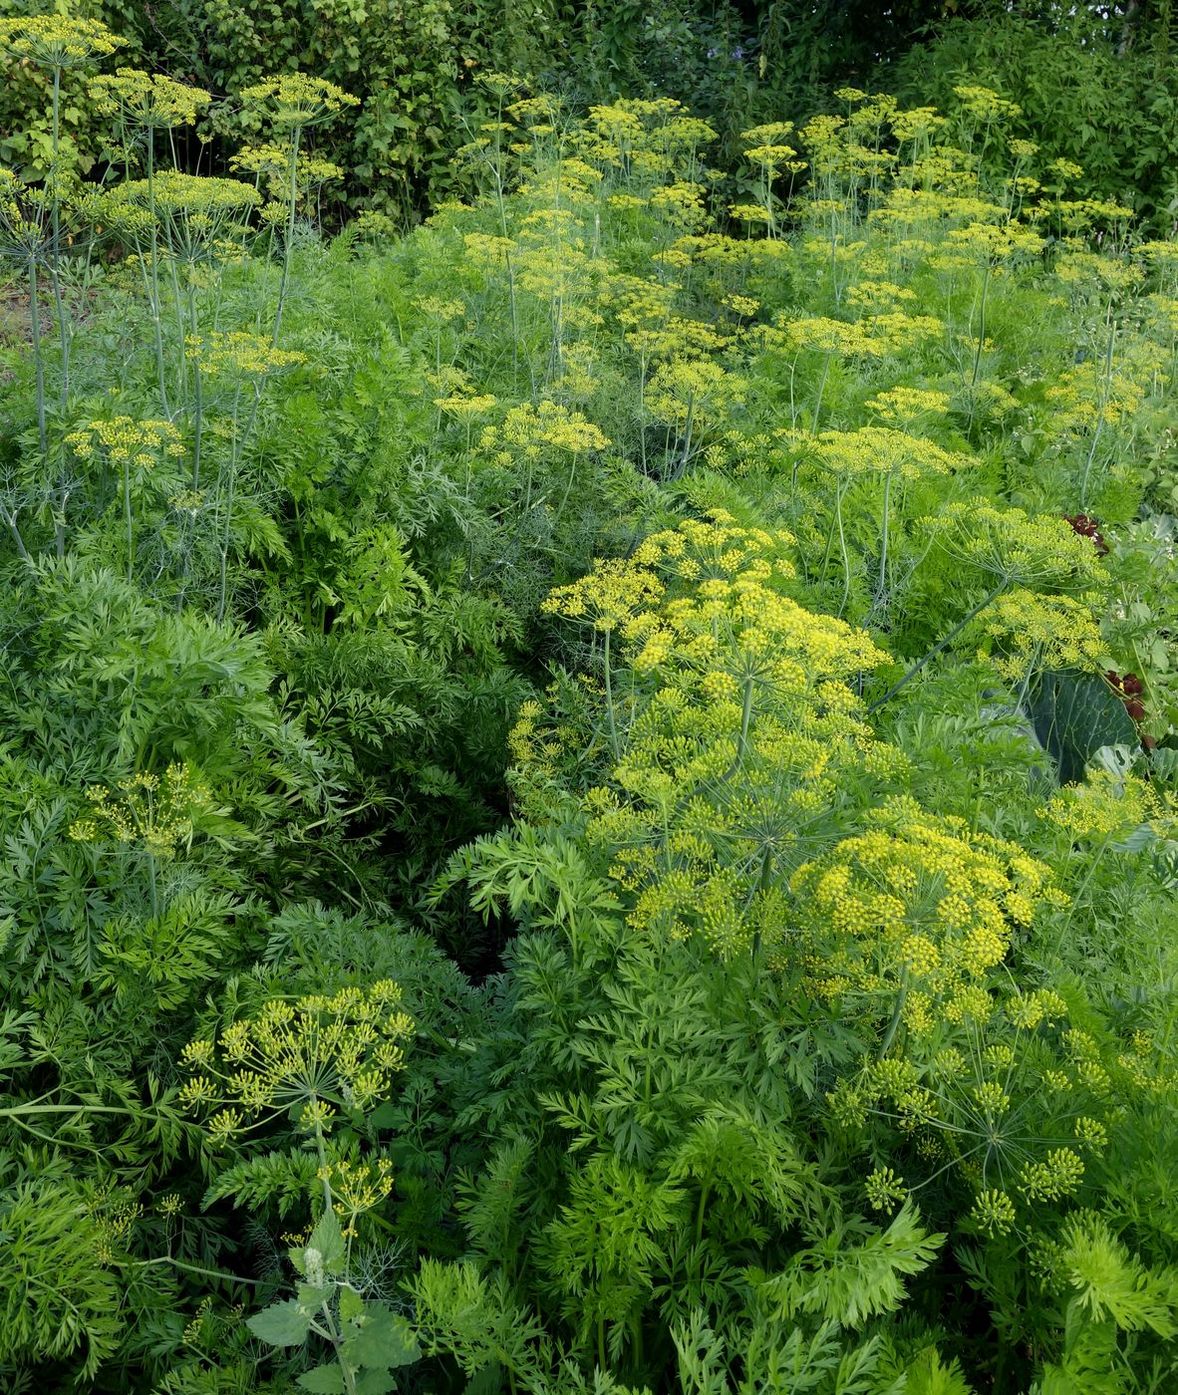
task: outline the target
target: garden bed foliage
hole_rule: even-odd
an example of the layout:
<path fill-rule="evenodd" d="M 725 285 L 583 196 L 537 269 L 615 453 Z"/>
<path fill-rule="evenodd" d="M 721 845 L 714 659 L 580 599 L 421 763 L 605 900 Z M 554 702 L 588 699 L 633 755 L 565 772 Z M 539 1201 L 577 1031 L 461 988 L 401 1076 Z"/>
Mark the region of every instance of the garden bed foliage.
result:
<path fill-rule="evenodd" d="M 330 72 L 250 77 L 234 109 L 242 142 L 198 175 L 185 155 L 213 94 L 124 64 L 116 38 L 95 20 L 3 20 L 0 41 L 45 92 L 39 165 L 0 171 L 4 309 L 0 355 L 0 952 L 5 990 L 0 1029 L 0 1380 L 15 1392 L 592 1392 L 1163 1395 L 1178 1383 L 1178 1072 L 1176 416 L 1178 249 L 1020 131 L 1018 105 L 980 81 L 959 81 L 940 109 L 846 88 L 830 114 L 745 127 L 725 157 L 714 127 L 671 98 L 622 98 L 580 109 L 504 73 L 480 77 L 486 118 L 463 146 L 453 196 L 407 234 L 374 209 L 328 237 L 318 220 L 338 168 L 313 137 L 371 117 Z M 118 137 L 103 153 L 83 145 L 91 115 Z"/>

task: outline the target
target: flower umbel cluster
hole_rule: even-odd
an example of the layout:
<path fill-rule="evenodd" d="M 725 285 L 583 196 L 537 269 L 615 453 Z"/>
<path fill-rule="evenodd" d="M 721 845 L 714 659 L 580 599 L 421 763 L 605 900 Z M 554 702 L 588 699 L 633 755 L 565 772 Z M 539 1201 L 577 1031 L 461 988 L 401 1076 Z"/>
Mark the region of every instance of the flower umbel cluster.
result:
<path fill-rule="evenodd" d="M 886 802 L 873 816 L 870 831 L 842 840 L 828 854 L 799 868 L 791 881 L 813 989 L 819 996 L 869 1005 L 874 999 L 879 1013 L 895 1013 L 912 1034 L 927 1037 L 946 1019 L 957 1020 L 971 1011 L 971 986 L 982 984 L 1005 957 L 1014 926 L 1030 926 L 1041 903 L 1058 904 L 1062 898 L 1049 868 L 1010 843 L 970 831 L 961 820 L 934 818 L 905 797 Z"/>
<path fill-rule="evenodd" d="M 326 120 L 348 107 L 359 106 L 359 99 L 329 81 L 299 73 L 292 73 L 266 79 L 243 89 L 240 95 L 243 103 L 270 121 L 276 128 L 294 130 Z"/>
<path fill-rule="evenodd" d="M 74 841 L 87 843 L 114 842 L 139 845 L 156 858 L 172 858 L 181 846 L 189 846 L 194 834 L 194 819 L 201 811 L 211 808 L 211 795 L 200 777 L 186 764 L 176 763 L 168 766 L 162 777 L 149 772 L 141 772 L 119 781 L 113 790 L 97 785 L 87 789 L 90 811 L 70 825 L 69 834 Z"/>
<path fill-rule="evenodd" d="M 158 419 L 137 420 L 127 416 L 119 416 L 111 419 L 93 421 L 66 436 L 65 443 L 79 460 L 90 461 L 98 454 L 121 467 L 129 463 L 142 470 L 152 470 L 162 458 L 182 456 L 184 449 L 178 431 L 172 423 Z"/>
<path fill-rule="evenodd" d="M 706 522 L 692 520 L 646 539 L 627 562 L 600 562 L 588 576 L 550 596 L 546 610 L 588 623 L 608 640 L 616 632 L 627 667 L 614 682 L 606 649 L 606 707 L 613 729 L 626 735 L 606 784 L 588 792 L 589 839 L 611 851 L 613 875 L 629 899 L 629 922 L 638 930 L 681 938 L 698 934 L 723 958 L 781 939 L 788 921 L 782 874 L 837 800 L 842 779 L 891 766 L 897 753 L 873 739 L 848 681 L 887 661 L 867 635 L 836 619 L 810 613 L 781 592 L 793 575 L 790 534 L 743 528 L 719 510 Z"/>
<path fill-rule="evenodd" d="M 218 376 L 260 379 L 279 371 L 296 367 L 307 361 L 306 355 L 298 351 L 279 349 L 264 337 L 245 331 L 215 332 L 186 339 L 186 354 L 189 359 L 199 365 L 201 371 L 211 376 Z"/>
<path fill-rule="evenodd" d="M 110 55 L 125 42 L 97 20 L 64 17 L 60 15 L 38 15 L 0 20 L 0 48 L 45 67 L 66 69 L 84 66 L 91 58 Z"/>
<path fill-rule="evenodd" d="M 267 1003 L 256 1017 L 236 1021 L 216 1039 L 199 1039 L 187 1045 L 181 1059 L 194 1073 L 181 1092 L 183 1102 L 195 1112 L 212 1114 L 206 1122 L 213 1144 L 223 1144 L 289 1111 L 304 1132 L 327 1135 L 337 1114 L 368 1111 L 389 1089 L 394 1076 L 404 1068 L 404 1048 L 414 1034 L 414 1022 L 401 1008 L 401 990 L 396 983 L 384 979 L 365 988 L 349 987 L 331 996 L 312 995 L 293 1002 L 278 998 Z"/>

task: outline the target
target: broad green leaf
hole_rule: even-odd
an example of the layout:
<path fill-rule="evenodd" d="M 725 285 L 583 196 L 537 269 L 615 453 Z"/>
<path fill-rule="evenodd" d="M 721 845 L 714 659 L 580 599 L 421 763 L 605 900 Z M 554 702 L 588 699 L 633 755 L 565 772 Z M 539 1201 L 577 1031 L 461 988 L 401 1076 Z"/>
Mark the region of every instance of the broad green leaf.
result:
<path fill-rule="evenodd" d="M 365 1316 L 363 1322 L 343 1344 L 342 1351 L 348 1363 L 357 1366 L 387 1368 L 408 1365 L 420 1359 L 420 1352 L 408 1323 L 403 1317 L 394 1314 L 384 1304 L 370 1303 L 365 1305 Z"/>
<path fill-rule="evenodd" d="M 312 1392 L 316 1395 L 344 1395 L 346 1388 L 343 1371 L 337 1362 L 321 1365 L 298 1376 L 298 1384 L 302 1389 Z"/>
<path fill-rule="evenodd" d="M 341 1230 L 333 1209 L 328 1207 L 315 1225 L 303 1251 L 315 1250 L 319 1252 L 324 1269 L 330 1272 L 345 1256 L 345 1246 Z"/>
<path fill-rule="evenodd" d="M 1076 671 L 1043 672 L 1028 693 L 1027 707 L 1039 740 L 1056 762 L 1061 783 L 1069 783 L 1083 778 L 1086 763 L 1095 752 L 1106 746 L 1137 745 L 1137 732 L 1123 705 L 1102 676 Z"/>
<path fill-rule="evenodd" d="M 396 1388 L 396 1380 L 389 1371 L 384 1369 L 368 1369 L 360 1372 L 356 1378 L 354 1384 L 355 1395 L 387 1395 Z"/>
<path fill-rule="evenodd" d="M 339 1305 L 340 1317 L 345 1323 L 350 1322 L 363 1316 L 365 1308 L 365 1302 L 356 1291 L 349 1286 L 344 1285 L 339 1289 Z"/>
<path fill-rule="evenodd" d="M 310 1325 L 310 1317 L 296 1300 L 286 1300 L 275 1304 L 247 1319 L 247 1326 L 254 1335 L 271 1345 L 281 1347 L 299 1345 L 306 1339 Z"/>

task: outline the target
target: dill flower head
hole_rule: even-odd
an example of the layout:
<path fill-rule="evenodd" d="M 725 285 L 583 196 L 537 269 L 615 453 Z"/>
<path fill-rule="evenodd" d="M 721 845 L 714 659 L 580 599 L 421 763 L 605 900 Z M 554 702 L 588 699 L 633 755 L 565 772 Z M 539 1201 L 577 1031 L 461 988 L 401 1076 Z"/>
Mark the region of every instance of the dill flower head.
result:
<path fill-rule="evenodd" d="M 112 189 L 108 196 L 113 201 L 122 201 L 145 208 L 153 206 L 159 211 L 170 214 L 211 215 L 242 214 L 261 205 L 261 197 L 252 186 L 237 180 L 215 177 L 190 175 L 179 171 L 160 171 L 151 182 L 145 179 L 126 181 Z"/>
<path fill-rule="evenodd" d="M 169 128 L 194 124 L 201 114 L 212 102 L 211 94 L 201 89 L 181 83 L 167 76 L 124 67 L 117 69 L 114 75 L 101 75 L 95 78 L 90 88 L 97 111 L 104 114 L 117 114 L 148 129 Z"/>
<path fill-rule="evenodd" d="M 977 1195 L 970 1216 L 972 1222 L 983 1235 L 993 1238 L 1009 1234 L 1016 1220 L 1015 1204 L 1006 1192 L 990 1187 Z"/>
<path fill-rule="evenodd" d="M 931 106 L 923 106 L 915 108 L 894 111 L 890 118 L 890 126 L 897 141 L 901 144 L 928 139 L 948 124 L 948 119 Z"/>
<path fill-rule="evenodd" d="M 969 463 L 969 457 L 946 451 L 928 440 L 888 427 L 867 426 L 853 431 L 824 431 L 801 442 L 805 453 L 836 474 L 850 476 L 872 474 L 910 481 L 929 475 L 949 473 Z"/>
<path fill-rule="evenodd" d="M 1029 515 L 1023 509 L 998 507 L 983 498 L 949 503 L 934 517 L 922 521 L 939 546 L 957 561 L 997 577 L 1003 577 L 1022 586 L 1071 591 L 1095 589 L 1107 581 L 1107 573 L 1089 539 L 1078 536 L 1066 520 L 1053 514 Z"/>
<path fill-rule="evenodd" d="M 487 414 L 497 405 L 497 398 L 490 394 L 456 395 L 434 399 L 434 405 L 446 413 L 460 420 L 470 420 Z"/>
<path fill-rule="evenodd" d="M 285 369 L 290 369 L 305 363 L 308 357 L 301 352 L 276 348 L 269 339 L 244 331 L 215 331 L 201 336 L 189 336 L 186 340 L 186 356 L 210 376 L 261 378 Z"/>
<path fill-rule="evenodd" d="M 186 764 L 173 762 L 160 777 L 150 772 L 139 772 L 122 780 L 112 789 L 94 785 L 87 790 L 88 814 L 70 825 L 69 835 L 73 841 L 88 843 L 118 843 L 137 846 L 156 858 L 167 859 L 174 857 L 182 846 L 190 846 L 195 832 L 195 819 L 213 806 L 210 793 L 199 775 Z"/>
<path fill-rule="evenodd" d="M 1061 789 L 1038 811 L 1039 816 L 1074 842 L 1103 842 L 1133 829 L 1149 826 L 1158 836 L 1172 837 L 1178 816 L 1178 807 L 1173 795 L 1132 774 L 1116 776 L 1107 771 L 1092 771 L 1083 784 L 1072 784 Z"/>
<path fill-rule="evenodd" d="M 1044 595 L 1018 587 L 995 599 L 969 630 L 972 636 L 980 631 L 983 637 L 978 657 L 993 657 L 999 672 L 1015 680 L 1033 669 L 1076 669 L 1099 672 L 1104 646 L 1096 618 L 1100 607 L 1099 593 L 1089 601 L 1068 596 Z"/>
<path fill-rule="evenodd" d="M 981 85 L 956 85 L 953 90 L 962 111 L 972 116 L 990 121 L 996 118 L 1017 116 L 1021 114 L 1021 108 L 1015 103 L 1002 97 L 992 89 Z"/>
<path fill-rule="evenodd" d="M 759 125 L 741 132 L 741 140 L 748 147 L 756 147 L 768 144 L 781 145 L 791 136 L 795 129 L 793 121 L 778 121 Z"/>
<path fill-rule="evenodd" d="M 332 1158 L 320 1167 L 317 1174 L 319 1180 L 324 1183 L 331 1200 L 332 1207 L 341 1222 L 342 1232 L 346 1238 L 356 1235 L 356 1218 L 380 1206 L 392 1192 L 394 1181 L 392 1161 L 384 1156 L 363 1158 L 341 1155 Z"/>
<path fill-rule="evenodd" d="M 327 120 L 347 107 L 359 106 L 359 99 L 327 80 L 300 73 L 293 73 L 269 78 L 243 89 L 240 96 L 245 106 L 279 129 L 298 129 Z"/>
<path fill-rule="evenodd" d="M 526 402 L 508 410 L 502 423 L 484 429 L 480 444 L 484 451 L 506 450 L 509 460 L 513 454 L 536 457 L 546 448 L 575 455 L 607 449 L 611 443 L 601 430 L 582 414 L 549 400 L 542 400 L 535 406 Z"/>
<path fill-rule="evenodd" d="M 877 393 L 866 401 L 865 406 L 883 422 L 909 426 L 929 416 L 942 416 L 949 410 L 950 394 L 939 390 L 899 386 Z"/>
<path fill-rule="evenodd" d="M 150 471 L 163 459 L 181 457 L 184 449 L 177 428 L 169 421 L 157 419 L 135 419 L 125 415 L 112 418 L 95 420 L 67 435 L 64 442 L 77 459 L 87 461 L 100 457 L 120 466 L 133 465 L 138 469 Z"/>
<path fill-rule="evenodd" d="M 123 45 L 124 41 L 98 21 L 54 15 L 41 15 L 18 18 L 0 19 L 0 47 L 18 56 L 43 66 L 64 69 L 83 66 L 93 58 L 109 55 Z"/>
<path fill-rule="evenodd" d="M 890 799 L 873 816 L 873 829 L 843 840 L 822 858 L 803 864 L 790 880 L 805 937 L 804 955 L 822 970 L 813 987 L 820 996 L 877 998 L 880 1013 L 896 995 L 916 987 L 929 998 L 909 1025 L 923 1035 L 933 1027 L 937 1016 L 961 990 L 986 978 L 1005 958 L 1013 924 L 1027 923 L 1055 885 L 1048 867 L 1025 856 L 1016 846 L 983 835 L 970 835 L 964 826 L 926 814 L 911 800 Z"/>
<path fill-rule="evenodd" d="M 291 151 L 286 147 L 267 142 L 246 147 L 234 154 L 229 161 L 230 168 L 254 174 L 265 184 L 272 198 L 287 197 L 292 171 Z M 304 152 L 300 154 L 294 169 L 297 190 L 301 193 L 343 178 L 344 172 L 339 165 Z"/>
<path fill-rule="evenodd" d="M 1029 1202 L 1056 1201 L 1072 1194 L 1077 1190 L 1085 1175 L 1085 1164 L 1077 1152 L 1069 1146 L 1051 1150 L 1044 1160 L 1027 1164 L 1020 1170 L 1018 1181 L 1019 1188 Z"/>
<path fill-rule="evenodd" d="M 414 300 L 414 307 L 427 319 L 439 324 L 462 318 L 467 310 L 462 300 L 447 300 L 434 296 L 425 296 Z"/>
<path fill-rule="evenodd" d="M 885 345 L 875 338 L 863 322 L 850 322 L 822 316 L 791 319 L 781 315 L 776 322 L 784 332 L 786 340 L 792 347 L 848 357 L 876 356 L 884 351 Z"/>
<path fill-rule="evenodd" d="M 866 1179 L 864 1189 L 870 1205 L 876 1210 L 890 1210 L 903 1201 L 908 1195 L 903 1178 L 896 1175 L 891 1167 L 876 1168 Z"/>
<path fill-rule="evenodd" d="M 862 719 L 860 700 L 848 685 L 853 676 L 887 661 L 868 636 L 841 621 L 807 612 L 780 590 L 793 576 L 790 535 L 743 527 L 721 510 L 704 520 L 691 520 L 647 538 L 626 561 L 598 562 L 588 576 L 551 594 L 545 610 L 589 623 L 617 640 L 610 663 L 621 665 L 604 700 L 615 730 L 626 730 L 607 781 L 587 795 L 590 841 L 610 851 L 612 875 L 627 900 L 629 922 L 636 930 L 678 938 L 698 935 L 720 958 L 745 953 L 756 943 L 777 944 L 788 925 L 783 877 L 805 828 L 825 814 L 845 773 L 872 766 L 880 750 Z M 521 714 L 518 754 L 543 767 L 540 713 Z"/>
<path fill-rule="evenodd" d="M 221 1144 L 282 1114 L 291 1113 L 305 1132 L 328 1134 L 339 1111 L 368 1112 L 389 1089 L 393 1078 L 404 1067 L 404 1048 L 415 1032 L 412 1020 L 401 1009 L 401 991 L 393 981 L 383 980 L 363 988 L 347 987 L 330 996 L 314 995 L 295 1000 L 275 999 L 267 1003 L 256 1016 L 231 1023 L 218 1039 L 196 1040 L 186 1047 L 180 1060 L 194 1073 L 180 1093 L 183 1104 L 206 1116 L 212 1142 Z"/>
<path fill-rule="evenodd" d="M 1160 366 L 1146 361 L 1136 365 L 1129 355 L 1121 354 L 1116 369 L 1107 374 L 1101 366 L 1087 362 L 1078 364 L 1063 372 L 1045 391 L 1045 397 L 1052 407 L 1051 430 L 1058 434 L 1093 430 L 1102 421 L 1116 422 L 1134 416 L 1140 409 L 1145 399 L 1147 386 Z"/>

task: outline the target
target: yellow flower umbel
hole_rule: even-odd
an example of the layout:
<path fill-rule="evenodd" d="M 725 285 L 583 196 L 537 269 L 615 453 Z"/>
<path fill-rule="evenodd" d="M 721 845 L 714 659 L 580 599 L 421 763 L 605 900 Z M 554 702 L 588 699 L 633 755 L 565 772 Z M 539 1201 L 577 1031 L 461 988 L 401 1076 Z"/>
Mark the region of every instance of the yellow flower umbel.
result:
<path fill-rule="evenodd" d="M 1096 621 L 1101 599 L 1098 593 L 1089 602 L 1066 596 L 1046 596 L 1019 587 L 996 598 L 971 629 L 974 636 L 980 630 L 984 637 L 978 657 L 993 657 L 998 671 L 1008 678 L 1021 679 L 1032 669 L 1077 669 L 1092 672 L 1100 671 L 1104 644 Z"/>
<path fill-rule="evenodd" d="M 1092 771 L 1084 783 L 1067 786 L 1058 791 L 1038 813 L 1048 824 L 1064 836 L 1068 845 L 1080 843 L 1108 844 L 1111 840 L 1147 826 L 1157 838 L 1173 839 L 1178 818 L 1178 804 L 1173 795 L 1131 774 L 1115 775 L 1107 771 Z"/>
<path fill-rule="evenodd" d="M 93 843 L 106 841 L 139 846 L 157 859 L 173 858 L 181 846 L 190 846 L 194 831 L 194 816 L 211 806 L 209 791 L 197 774 L 187 764 L 175 763 L 167 767 L 162 777 L 149 772 L 141 772 L 122 780 L 112 789 L 95 785 L 86 790 L 90 811 L 70 825 L 69 834 L 74 841 Z"/>
<path fill-rule="evenodd" d="M 359 106 L 359 99 L 328 81 L 300 73 L 294 73 L 266 79 L 243 89 L 240 95 L 244 104 L 265 118 L 277 128 L 288 130 L 298 129 L 327 120 L 347 107 Z"/>
<path fill-rule="evenodd" d="M 578 461 L 587 455 L 606 450 L 611 443 L 604 433 L 581 413 L 549 400 L 542 400 L 535 406 L 525 402 L 508 410 L 500 424 L 484 427 L 479 444 L 480 451 L 502 470 L 525 476 L 522 505 L 525 512 L 533 507 L 551 508 L 553 521 L 561 516 L 574 487 Z M 451 398 L 438 404 L 445 410 L 453 410 Z M 471 488 L 468 456 L 467 494 Z"/>
<path fill-rule="evenodd" d="M 211 221 L 243 217 L 261 204 L 260 196 L 253 187 L 238 180 L 190 175 L 177 171 L 160 171 L 150 182 L 146 179 L 127 181 L 115 187 L 108 196 L 109 205 L 131 204 L 151 211 L 164 226 L 175 220 L 204 218 Z"/>
<path fill-rule="evenodd" d="M 135 419 L 125 415 L 109 419 L 93 421 L 66 436 L 66 444 L 78 460 L 89 461 L 100 455 L 120 467 L 128 461 L 138 469 L 153 470 L 162 457 L 174 457 L 184 454 L 178 431 L 170 422 L 158 419 Z"/>
<path fill-rule="evenodd" d="M 607 848 L 635 930 L 680 939 L 698 935 L 722 958 L 740 954 L 761 943 L 776 945 L 786 931 L 787 915 L 783 876 L 837 802 L 847 781 L 893 768 L 899 753 L 874 741 L 849 682 L 887 660 L 866 635 L 837 620 L 808 612 L 781 593 L 794 571 L 787 556 L 791 535 L 741 527 L 719 510 L 706 521 L 689 521 L 648 538 L 627 561 L 598 563 L 589 575 L 550 596 L 546 611 L 590 623 L 603 639 L 605 720 L 616 757 L 606 783 L 586 796 L 589 841 Z M 521 755 L 543 749 L 533 711 Z M 612 673 L 617 656 L 628 666 Z"/>
<path fill-rule="evenodd" d="M 259 189 L 264 188 L 269 199 L 275 203 L 281 203 L 288 195 L 292 174 L 295 180 L 297 195 L 301 201 L 317 195 L 325 184 L 343 179 L 344 171 L 340 166 L 330 161 L 302 154 L 292 170 L 290 148 L 268 142 L 243 148 L 229 159 L 230 168 L 254 174 Z"/>
<path fill-rule="evenodd" d="M 1108 573 L 1090 539 L 1077 535 L 1066 520 L 1054 515 L 1031 515 L 1018 508 L 999 508 L 983 498 L 951 503 L 923 523 L 935 541 L 956 563 L 1009 584 L 1075 593 L 1099 588 L 1108 580 Z"/>
<path fill-rule="evenodd" d="M 786 142 L 793 132 L 793 122 L 774 122 L 752 128 L 741 133 L 741 138 L 745 146 L 745 158 L 758 169 L 760 201 L 758 210 L 764 218 L 767 234 L 771 239 L 777 235 L 777 214 L 781 202 L 774 190 L 775 183 L 785 175 L 793 176 L 805 169 L 806 162 L 797 158 L 798 151 Z"/>
<path fill-rule="evenodd" d="M 377 1208 L 391 1195 L 394 1181 L 392 1161 L 386 1157 L 356 1158 L 341 1153 L 321 1165 L 317 1175 L 331 1201 L 345 1238 L 355 1238 L 359 1217 Z"/>
<path fill-rule="evenodd" d="M 873 476 L 879 479 L 911 482 L 930 474 L 945 475 L 970 463 L 969 456 L 946 451 L 932 442 L 888 427 L 866 426 L 853 431 L 824 431 L 812 440 L 801 443 L 807 453 L 837 476 Z M 935 401 L 940 394 L 919 394 Z"/>
<path fill-rule="evenodd" d="M 841 841 L 830 853 L 799 868 L 790 885 L 796 901 L 813 990 L 819 996 L 856 1003 L 869 1015 L 891 1013 L 888 1046 L 901 1023 L 917 1036 L 929 1036 L 940 1022 L 964 1012 L 970 985 L 983 983 L 1005 957 L 1013 927 L 1030 925 L 1040 904 L 1059 900 L 1049 867 L 1024 855 L 1015 845 L 971 832 L 961 820 L 933 818 L 907 799 L 896 799 L 877 812 L 870 831 Z"/>
<path fill-rule="evenodd" d="M 70 18 L 58 15 L 39 15 L 25 17 L 0 19 L 0 48 L 42 66 L 55 69 L 69 69 L 83 66 L 93 58 L 112 54 L 125 42 L 97 20 Z"/>
<path fill-rule="evenodd" d="M 300 1129 L 322 1141 L 340 1111 L 350 1114 L 367 1112 L 389 1091 L 394 1076 L 404 1068 L 404 1048 L 415 1032 L 412 1020 L 401 1009 L 401 991 L 396 983 L 384 979 L 363 989 L 350 986 L 330 996 L 314 995 L 295 1000 L 273 999 L 255 1016 L 234 1022 L 216 1039 L 199 1039 L 186 1046 L 181 1060 L 194 1074 L 181 1090 L 181 1100 L 196 1113 L 210 1114 L 207 1125 L 212 1143 L 220 1145 L 289 1113 Z"/>
<path fill-rule="evenodd" d="M 91 88 L 97 110 L 104 114 L 117 115 L 127 122 L 152 130 L 195 124 L 199 116 L 212 102 L 212 94 L 202 89 L 186 85 L 162 74 L 152 74 L 132 68 L 119 68 L 114 75 L 101 75 L 94 80 Z"/>
<path fill-rule="evenodd" d="M 929 417 L 943 417 L 950 407 L 950 395 L 940 390 L 900 386 L 878 393 L 864 403 L 882 422 L 911 429 Z"/>
<path fill-rule="evenodd" d="M 953 1170 L 974 1200 L 964 1222 L 966 1229 L 992 1238 L 1032 1227 L 1043 1202 L 1067 1202 L 1083 1186 L 1089 1158 L 1098 1158 L 1106 1147 L 1120 1089 L 1130 1089 L 1132 1063 L 1104 1068 L 1094 1039 L 1067 1026 L 1068 1007 L 1059 994 L 1047 988 L 1021 993 L 995 979 L 958 988 L 934 1027 L 920 1034 L 910 1030 L 902 1048 L 867 1059 L 856 1074 L 843 1080 L 827 1095 L 832 1117 L 840 1127 L 857 1132 L 871 1128 L 873 1160 L 885 1155 L 904 1168 L 908 1189 L 917 1194 L 925 1185 L 945 1186 L 945 1174 Z"/>
<path fill-rule="evenodd" d="M 307 362 L 306 355 L 298 351 L 285 350 L 274 347 L 270 340 L 245 331 L 218 331 L 199 336 L 190 336 L 186 341 L 186 356 L 209 376 L 259 380 L 279 371 L 296 367 Z"/>
<path fill-rule="evenodd" d="M 106 463 L 121 482 L 127 578 L 133 578 L 136 556 L 135 548 L 133 500 L 153 478 L 160 464 L 172 462 L 185 454 L 177 429 L 168 421 L 160 419 L 137 420 L 126 416 L 119 416 L 111 419 L 91 421 L 86 426 L 67 435 L 64 443 L 77 460 L 86 463 Z M 170 479 L 160 478 L 156 488 L 166 493 Z"/>

